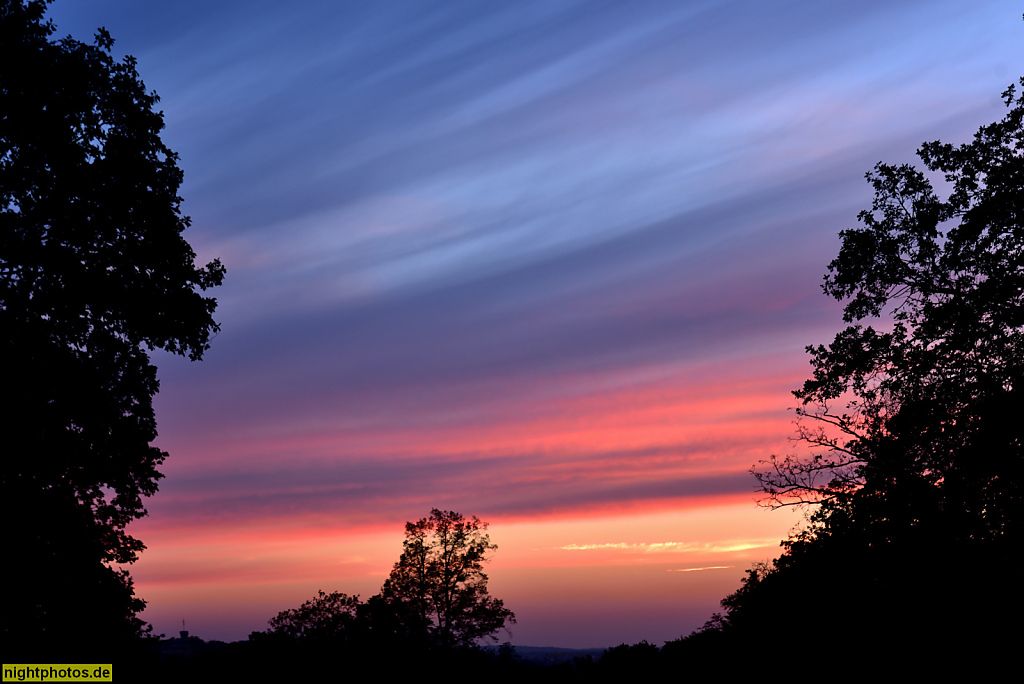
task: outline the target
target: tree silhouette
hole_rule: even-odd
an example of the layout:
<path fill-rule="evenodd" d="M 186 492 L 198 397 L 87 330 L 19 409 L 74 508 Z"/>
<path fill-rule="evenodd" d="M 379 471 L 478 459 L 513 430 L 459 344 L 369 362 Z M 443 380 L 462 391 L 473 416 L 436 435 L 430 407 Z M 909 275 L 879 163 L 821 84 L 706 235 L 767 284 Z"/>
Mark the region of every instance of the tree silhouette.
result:
<path fill-rule="evenodd" d="M 335 673 L 339 662 L 366 668 L 387 680 L 414 678 L 420 681 L 439 681 L 471 675 L 501 682 L 509 671 L 518 672 L 510 645 L 492 654 L 477 644 L 516 619 L 500 600 L 489 596 L 483 567 L 487 553 L 496 549 L 485 532 L 487 524 L 474 517 L 466 519 L 458 513 L 433 509 L 430 517 L 406 525 L 405 550 L 378 594 L 361 603 L 357 596 L 321 592 L 298 608 L 282 611 L 269 621 L 268 631 L 251 633 L 243 654 L 254 676 L 266 678 L 271 673 L 294 674 L 294 665 L 299 662 L 307 679 Z"/>
<path fill-rule="evenodd" d="M 809 526 L 786 542 L 782 557 L 750 571 L 741 588 L 722 602 L 729 612 L 717 629 L 781 640 L 780 621 L 792 627 L 785 638 L 792 642 L 822 634 L 833 643 L 862 646 L 880 660 L 884 653 L 948 658 L 1012 644 L 1021 627 L 1004 623 L 1003 614 L 1019 614 L 1022 604 L 1017 565 L 1024 500 L 1024 282 L 1024 98 L 1012 86 L 1002 94 L 1009 111 L 1002 120 L 981 128 L 971 142 L 958 146 L 937 142 L 924 144 L 918 153 L 928 171 L 944 179 L 948 195 L 939 198 L 928 175 L 910 166 L 878 164 L 867 177 L 876 192 L 872 206 L 858 215 L 862 227 L 841 232 L 842 247 L 824 279 L 824 292 L 845 303 L 844 319 L 849 325 L 827 346 L 809 347 L 814 374 L 795 395 L 800 399 L 798 437 L 811 448 L 809 456 L 773 457 L 755 471 L 769 505 L 816 504 Z M 880 330 L 862 322 L 880 318 Z"/>
<path fill-rule="evenodd" d="M 1024 165 L 1024 99 L 1011 87 L 1003 95 L 1010 112 L 1000 121 L 981 128 L 971 143 L 957 146 L 932 141 L 918 151 L 928 171 L 941 173 L 950 187 L 947 199 L 939 199 L 926 175 L 912 167 L 880 164 L 867 176 L 876 191 L 872 208 L 859 213 L 862 228 L 842 231 L 842 248 L 825 278 L 824 292 L 846 303 L 844 318 L 850 325 L 828 346 L 809 347 L 815 376 L 794 394 L 801 400 L 800 416 L 806 420 L 798 436 L 816 448 L 811 458 L 772 459 L 758 477 L 772 504 L 840 499 L 873 497 L 879 506 L 892 497 L 929 496 L 957 521 L 959 533 L 974 539 L 996 540 L 1018 534 L 1021 521 L 1022 426 L 1018 420 L 1024 374 Z M 892 322 L 890 331 L 879 331 L 858 321 L 884 316 Z"/>
<path fill-rule="evenodd" d="M 328 594 L 320 590 L 317 596 L 302 604 L 299 608 L 282 611 L 269 621 L 270 633 L 293 639 L 326 640 L 334 640 L 344 636 L 345 632 L 351 630 L 356 618 L 357 609 L 360 604 L 358 597 L 336 592 Z"/>
<path fill-rule="evenodd" d="M 407 523 L 402 555 L 382 589 L 381 596 L 404 613 L 414 616 L 440 646 L 447 648 L 474 645 L 478 640 L 489 637 L 495 640 L 494 633 L 515 620 L 514 614 L 504 606 L 502 601 L 490 596 L 487 589 L 487 575 L 482 571 L 487 553 L 496 549 L 485 532 L 487 525 L 475 516 L 468 519 L 455 512 L 433 509 L 430 516 L 413 523 Z"/>
<path fill-rule="evenodd" d="M 159 383 L 147 352 L 157 348 L 199 360 L 218 327 L 212 317 L 216 302 L 198 291 L 220 284 L 225 271 L 218 261 L 197 268 L 193 251 L 180 234 L 190 223 L 181 213 L 178 191 L 182 178 L 176 155 L 161 142 L 162 114 L 153 110 L 159 98 L 146 91 L 130 56 L 119 62 L 111 56 L 112 38 L 100 28 L 92 46 L 69 38 L 52 41 L 53 24 L 43 19 L 47 1 L 0 3 L 0 328 L 3 332 L 5 408 L 0 414 L 5 454 L 0 479 L 5 519 L 5 542 L 18 556 L 9 566 L 3 613 L 4 641 L 10 647 L 96 640 L 107 643 L 141 634 L 143 625 L 136 615 L 144 604 L 134 596 L 128 574 L 109 565 L 133 562 L 144 545 L 125 532 L 127 524 L 145 514 L 143 498 L 155 493 L 165 453 L 150 444 L 157 434 L 152 402 Z"/>

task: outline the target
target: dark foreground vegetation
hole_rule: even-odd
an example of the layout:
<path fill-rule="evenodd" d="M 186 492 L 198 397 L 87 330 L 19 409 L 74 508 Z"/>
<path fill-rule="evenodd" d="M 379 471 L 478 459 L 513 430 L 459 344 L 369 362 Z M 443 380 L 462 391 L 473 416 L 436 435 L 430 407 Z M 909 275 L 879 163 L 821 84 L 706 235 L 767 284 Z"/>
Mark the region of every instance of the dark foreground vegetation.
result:
<path fill-rule="evenodd" d="M 207 642 L 191 637 L 164 641 L 163 652 L 154 651 L 142 673 L 156 682 L 193 681 L 269 681 L 286 677 L 288 681 L 342 681 L 360 672 L 376 681 L 414 680 L 420 682 L 445 682 L 469 680 L 487 682 L 608 682 L 634 681 L 639 677 L 669 677 L 672 681 L 698 677 L 726 677 L 741 670 L 733 658 L 705 657 L 697 650 L 696 656 L 678 648 L 679 642 L 671 642 L 662 648 L 643 642 L 601 650 L 594 649 L 584 655 L 549 657 L 559 649 L 523 649 L 523 654 L 511 646 L 462 648 L 451 650 L 413 646 L 406 642 L 359 646 L 323 643 L 317 646 L 281 642 L 270 648 L 258 638 L 233 643 Z"/>
<path fill-rule="evenodd" d="M 971 142 L 958 146 L 937 142 L 923 144 L 918 153 L 931 178 L 939 178 L 946 197 L 939 197 L 927 175 L 913 167 L 879 164 L 866 176 L 876 191 L 872 207 L 859 213 L 860 227 L 841 232 L 842 247 L 824 279 L 823 291 L 843 302 L 846 327 L 829 346 L 809 347 L 814 374 L 795 394 L 800 402 L 798 436 L 810 453 L 771 458 L 754 471 L 771 506 L 810 505 L 813 511 L 806 529 L 786 542 L 781 558 L 750 570 L 740 589 L 722 602 L 725 614 L 698 637 L 707 647 L 746 653 L 755 648 L 778 654 L 795 644 L 817 644 L 802 658 L 806 664 L 833 665 L 838 647 L 856 663 L 960 665 L 1008 664 L 1022 637 L 1019 551 L 1024 544 L 1024 100 L 1012 85 L 1002 94 L 1009 113 L 999 121 L 982 127 Z M 876 318 L 878 329 L 864 323 Z"/>
<path fill-rule="evenodd" d="M 50 40 L 53 29 L 43 18 L 46 3 L 0 2 L 0 310 L 7 402 L 0 419 L 6 442 L 2 474 L 6 548 L 16 550 L 18 562 L 8 563 L 2 615 L 5 661 L 115 662 L 118 681 L 250 681 L 409 677 L 419 681 L 457 680 L 618 681 L 626 678 L 727 676 L 732 673 L 840 677 L 900 668 L 916 674 L 1009 667 L 1021 642 L 1022 586 L 1018 554 L 1024 543 L 1024 99 L 1012 86 L 1003 94 L 1009 112 L 961 146 L 927 142 L 918 152 L 927 171 L 879 163 L 868 176 L 876 195 L 828 268 L 823 290 L 845 304 L 845 328 L 829 346 L 810 347 L 814 375 L 796 392 L 802 453 L 773 457 L 754 470 L 768 506 L 808 506 L 809 520 L 773 563 L 757 565 L 702 629 L 659 647 L 642 641 L 547 667 L 490 642 L 515 616 L 487 592 L 483 563 L 492 546 L 481 521 L 442 510 L 407 526 L 404 552 L 379 594 L 367 599 L 323 591 L 299 607 L 281 612 L 245 642 L 222 644 L 187 638 L 160 642 L 137 616 L 143 605 L 124 569 L 145 546 L 124 530 L 145 512 L 142 498 L 154 494 L 165 454 L 154 447 L 156 375 L 145 350 L 159 348 L 199 359 L 216 329 L 213 299 L 200 294 L 224 278 L 218 261 L 199 268 L 181 233 L 189 221 L 179 212 L 181 171 L 158 135 L 163 123 L 130 58 L 118 63 L 110 57 L 111 38 L 100 30 L 94 44 Z"/>
<path fill-rule="evenodd" d="M 6 554 L 2 633 L 5 656 L 15 653 L 21 662 L 50 662 L 45 655 L 60 652 L 72 662 L 110 662 L 111 654 L 136 651 L 149 628 L 137 615 L 144 607 L 125 569 L 146 546 L 126 532 L 128 524 L 145 515 L 144 498 L 155 493 L 165 453 L 151 444 L 157 435 L 153 401 L 159 383 L 148 350 L 161 349 L 198 360 L 218 327 L 212 317 L 216 302 L 201 292 L 220 283 L 225 271 L 217 260 L 202 268 L 182 233 L 189 221 L 180 211 L 182 174 L 175 155 L 160 139 L 163 117 L 155 108 L 158 98 L 146 89 L 131 58 L 113 59 L 111 35 L 100 28 L 91 45 L 71 39 L 53 40 L 54 27 L 44 19 L 46 1 L 0 0 L 0 342 L 3 360 L 0 430 L 4 440 L 0 484 Z"/>

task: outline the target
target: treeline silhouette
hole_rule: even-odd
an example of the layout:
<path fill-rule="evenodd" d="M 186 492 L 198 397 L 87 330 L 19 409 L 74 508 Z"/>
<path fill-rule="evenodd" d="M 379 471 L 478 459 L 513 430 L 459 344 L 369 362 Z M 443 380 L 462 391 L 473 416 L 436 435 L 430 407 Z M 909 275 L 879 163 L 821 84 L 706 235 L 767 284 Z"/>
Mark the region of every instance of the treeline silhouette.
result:
<path fill-rule="evenodd" d="M 289 638 L 269 640 L 255 632 L 248 640 L 233 643 L 205 642 L 194 637 L 164 641 L 164 652 L 155 651 L 147 667 L 135 670 L 152 682 L 193 681 L 267 681 L 280 678 L 299 681 L 339 678 L 340 674 L 370 677 L 377 681 L 415 680 L 421 682 L 481 681 L 488 682 L 618 682 L 647 677 L 693 678 L 698 677 L 718 677 L 738 670 L 735 659 L 714 649 L 688 649 L 682 640 L 669 642 L 661 648 L 643 641 L 632 645 L 624 644 L 578 657 L 563 652 L 553 659 L 549 654 L 559 649 L 523 649 L 529 655 L 523 656 L 510 644 L 439 649 L 415 640 L 381 640 L 357 629 L 345 639 L 319 641 L 315 644 Z"/>
<path fill-rule="evenodd" d="M 130 58 L 113 60 L 111 36 L 100 28 L 93 44 L 53 39 L 54 26 L 43 19 L 48 1 L 1 1 L 0 8 L 0 320 L 5 355 L 2 477 L 5 547 L 18 555 L 8 564 L 2 618 L 5 660 L 116 662 L 118 680 L 313 679 L 362 672 L 427 681 L 457 678 L 616 681 L 629 677 L 878 672 L 899 667 L 915 672 L 1011 667 L 1022 635 L 1020 564 L 1024 500 L 1024 97 L 1012 86 L 1003 95 L 1009 112 L 965 144 L 925 143 L 918 152 L 928 174 L 911 166 L 879 164 L 867 175 L 876 195 L 856 228 L 841 232 L 842 247 L 824 279 L 824 292 L 844 303 L 845 327 L 828 346 L 809 347 L 814 375 L 797 391 L 798 439 L 810 450 L 771 458 L 753 470 L 768 506 L 808 506 L 808 524 L 785 543 L 779 559 L 754 566 L 702 629 L 658 647 L 643 641 L 544 668 L 507 647 L 482 648 L 516 617 L 489 592 L 483 565 L 494 548 L 481 521 L 442 510 L 407 526 L 403 553 L 379 594 L 368 599 L 327 592 L 270 619 L 268 629 L 234 644 L 156 639 L 138 615 L 143 606 L 125 569 L 145 547 L 126 528 L 145 513 L 144 498 L 155 493 L 165 453 L 154 447 L 156 374 L 146 350 L 158 348 L 199 360 L 218 328 L 212 317 L 216 302 L 201 291 L 220 284 L 225 271 L 217 260 L 201 268 L 181 234 L 189 222 L 180 212 L 178 157 L 158 137 L 164 123 Z"/>
<path fill-rule="evenodd" d="M 1024 97 L 1013 85 L 1002 94 L 1009 112 L 965 144 L 925 143 L 918 153 L 928 172 L 944 179 L 945 198 L 939 196 L 925 173 L 909 165 L 879 164 L 866 175 L 876 194 L 871 207 L 857 215 L 861 226 L 841 232 L 842 245 L 825 278 L 823 291 L 843 303 L 846 326 L 828 346 L 809 347 L 814 376 L 793 394 L 799 399 L 797 436 L 807 452 L 772 457 L 753 470 L 769 506 L 805 505 L 812 512 L 805 526 L 784 543 L 780 558 L 751 567 L 738 590 L 721 601 L 723 610 L 692 634 L 659 647 L 643 642 L 607 650 L 601 657 L 549 669 L 544 676 L 597 680 L 696 672 L 833 671 L 849 675 L 901 669 L 919 675 L 994 672 L 1013 666 L 1024 631 L 1019 624 L 1024 595 L 1019 577 L 1024 511 Z M 507 652 L 505 667 L 514 672 L 517 661 Z"/>
<path fill-rule="evenodd" d="M 831 263 L 822 289 L 844 304 L 846 327 L 829 346 L 809 347 L 814 374 L 795 395 L 800 400 L 798 436 L 810 454 L 773 457 L 754 470 L 770 505 L 810 505 L 814 511 L 806 528 L 785 543 L 782 557 L 751 569 L 739 590 L 721 602 L 727 612 L 703 637 L 740 649 L 757 644 L 775 653 L 793 643 L 831 643 L 854 655 L 858 666 L 918 663 L 935 668 L 1009 665 L 1024 633 L 1019 623 L 1024 595 L 1019 578 L 1024 510 L 1024 95 L 1011 86 L 1002 95 L 1009 112 L 1000 120 L 980 128 L 972 141 L 959 145 L 931 141 L 917 151 L 930 176 L 909 165 L 878 164 L 867 177 L 875 192 L 872 207 L 859 213 L 860 227 L 843 231 L 840 254 Z M 833 664 L 833 653 L 817 648 L 804 658 L 811 665 Z M 929 178 L 941 177 L 946 198 L 938 196 Z M 880 331 L 864 322 L 878 319 Z"/>
<path fill-rule="evenodd" d="M 113 59 L 111 35 L 99 28 L 92 44 L 52 37 L 56 28 L 44 18 L 48 1 L 1 0 L 0 5 L 0 330 L 4 368 L 0 432 L 4 441 L 0 470 L 0 492 L 7 554 L 2 624 L 4 650 L 22 662 L 48 662 L 57 655 L 77 662 L 107 662 L 114 654 L 136 651 L 149 628 L 137 615 L 144 607 L 124 566 L 135 561 L 145 544 L 127 533 L 128 524 L 146 514 L 144 499 L 156 492 L 165 453 L 151 444 L 157 435 L 153 401 L 159 382 L 148 352 L 157 348 L 199 360 L 218 327 L 212 317 L 216 302 L 201 292 L 220 283 L 225 271 L 217 260 L 201 268 L 182 233 L 190 221 L 180 212 L 182 174 L 175 155 L 160 139 L 163 115 L 155 109 L 158 97 L 146 89 L 131 58 Z"/>
<path fill-rule="evenodd" d="M 343 593 L 322 591 L 298 607 L 282 611 L 268 621 L 268 630 L 252 633 L 246 642 L 210 645 L 183 632 L 181 638 L 155 645 L 149 668 L 163 673 L 165 677 L 216 678 L 230 676 L 322 678 L 336 672 L 339 663 L 373 672 L 373 676 L 388 678 L 445 679 L 454 671 L 509 671 L 516 658 L 507 644 L 493 652 L 480 647 L 482 641 L 498 642 L 496 633 L 515 621 L 514 614 L 489 593 L 483 565 L 496 548 L 486 533 L 488 525 L 476 517 L 433 508 L 429 516 L 406 524 L 402 553 L 379 593 L 365 601 Z"/>
<path fill-rule="evenodd" d="M 946 198 L 939 198 L 928 176 L 910 165 L 878 165 L 866 176 L 876 192 L 871 208 L 859 213 L 860 228 L 842 231 L 842 247 L 824 280 L 824 292 L 845 303 L 844 319 L 849 325 L 827 346 L 809 347 L 814 374 L 797 392 L 798 438 L 809 452 L 770 458 L 753 471 L 770 506 L 802 505 L 813 511 L 805 528 L 786 541 L 780 558 L 752 567 L 738 590 L 721 601 L 725 612 L 673 647 L 755 667 L 785 661 L 793 667 L 863 673 L 895 668 L 946 674 L 958 667 L 973 673 L 1011 667 L 1024 634 L 1020 624 L 1024 595 L 1019 577 L 1024 512 L 1024 97 L 1013 85 L 1002 94 L 1009 111 L 1003 119 L 982 127 L 967 144 L 925 143 L 918 153 L 930 175 L 943 179 Z M 880 331 L 864 322 L 878 319 Z"/>

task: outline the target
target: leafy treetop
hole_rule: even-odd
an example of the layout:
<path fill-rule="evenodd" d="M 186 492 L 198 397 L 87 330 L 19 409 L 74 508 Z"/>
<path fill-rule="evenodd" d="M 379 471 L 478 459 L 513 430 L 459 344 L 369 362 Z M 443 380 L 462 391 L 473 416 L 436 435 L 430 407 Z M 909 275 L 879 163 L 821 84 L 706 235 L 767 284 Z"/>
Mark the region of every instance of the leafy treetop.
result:
<path fill-rule="evenodd" d="M 866 176 L 876 192 L 872 207 L 858 215 L 862 227 L 841 232 L 842 248 L 826 274 L 823 291 L 846 304 L 843 317 L 849 324 L 829 346 L 809 347 L 814 374 L 795 395 L 800 400 L 798 437 L 817 449 L 810 458 L 774 457 L 756 474 L 772 505 L 803 503 L 845 497 L 865 486 L 880 493 L 896 478 L 914 478 L 939 488 L 949 507 L 972 511 L 992 534 L 1003 528 L 1019 507 L 1020 441 L 1011 408 L 1020 407 L 1024 356 L 1024 98 L 1013 85 L 1002 94 L 1009 111 L 1002 120 L 982 127 L 971 142 L 959 146 L 938 142 L 925 143 L 918 152 L 928 171 L 942 175 L 949 188 L 945 200 L 939 197 L 927 175 L 908 165 L 892 166 L 880 163 Z M 860 322 L 870 317 L 887 321 L 880 330 Z"/>
<path fill-rule="evenodd" d="M 493 634 L 510 622 L 515 623 L 514 613 L 504 607 L 502 601 L 490 596 L 487 589 L 488 577 L 483 571 L 486 554 L 496 549 L 485 532 L 488 525 L 474 516 L 468 519 L 455 512 L 433 509 L 429 517 L 407 524 L 402 556 L 395 565 L 381 592 L 383 598 L 418 617 L 442 646 L 468 646 L 483 638 L 496 639 Z"/>

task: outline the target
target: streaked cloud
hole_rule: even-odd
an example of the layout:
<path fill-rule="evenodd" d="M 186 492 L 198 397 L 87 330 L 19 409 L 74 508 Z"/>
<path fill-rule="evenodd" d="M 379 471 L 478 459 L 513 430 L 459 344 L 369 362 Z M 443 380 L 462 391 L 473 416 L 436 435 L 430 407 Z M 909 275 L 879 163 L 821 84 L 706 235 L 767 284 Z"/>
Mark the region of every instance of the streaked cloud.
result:
<path fill-rule="evenodd" d="M 762 540 L 744 540 L 710 544 L 706 543 L 686 542 L 656 542 L 648 543 L 644 542 L 627 544 L 622 542 L 616 543 L 586 544 L 571 544 L 559 547 L 561 550 L 580 551 L 619 549 L 619 550 L 650 554 L 655 553 L 725 553 L 755 549 L 778 547 L 779 539 L 764 539 Z"/>
<path fill-rule="evenodd" d="M 231 1 L 158 3 L 57 1 L 50 9 L 59 31 L 83 38 L 105 25 L 163 101 L 166 142 L 181 155 L 189 239 L 203 261 L 221 256 L 229 270 L 217 315 L 224 327 L 201 365 L 156 354 L 162 388 L 156 404 L 166 476 L 138 533 L 150 546 L 137 572 L 139 594 L 196 606 L 212 606 L 233 575 L 265 590 L 282 609 L 311 587 L 286 584 L 341 573 L 355 584 L 386 568 L 391 549 L 363 564 L 345 549 L 360 535 L 398 529 L 436 506 L 512 523 L 599 519 L 590 532 L 546 544 L 545 562 L 636 555 L 650 562 L 692 552 L 703 569 L 771 552 L 747 519 L 707 540 L 652 542 L 608 531 L 608 516 L 653 515 L 753 503 L 749 466 L 770 453 L 790 449 L 792 391 L 808 373 L 803 346 L 828 341 L 840 322 L 839 308 L 820 294 L 821 275 L 837 248 L 837 235 L 871 199 L 861 175 L 877 161 L 908 162 L 923 139 L 964 140 L 1003 111 L 997 96 L 1024 63 L 1019 11 L 1003 0 L 824 3 L 801 0 L 709 0 L 683 3 L 555 2 L 258 3 Z M 616 644 L 623 621 L 611 613 L 582 620 Z M 663 591 L 698 591 L 695 576 L 659 570 Z M 698 627 L 720 597 L 709 593 L 683 612 Z M 551 609 L 551 639 L 567 632 L 562 614 Z M 688 539 L 686 531 L 666 530 L 646 539 Z M 617 578 L 594 584 L 594 592 L 615 593 Z M 224 618 L 218 638 L 240 638 Z M 537 586 L 519 597 L 548 595 Z"/>
<path fill-rule="evenodd" d="M 686 568 L 678 569 L 672 569 L 666 570 L 669 572 L 694 572 L 710 570 L 730 569 L 735 566 L 707 566 L 705 567 Z"/>

